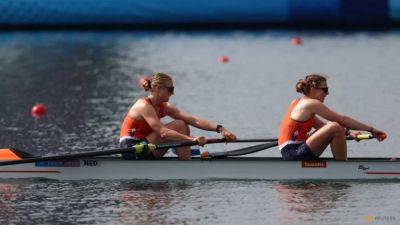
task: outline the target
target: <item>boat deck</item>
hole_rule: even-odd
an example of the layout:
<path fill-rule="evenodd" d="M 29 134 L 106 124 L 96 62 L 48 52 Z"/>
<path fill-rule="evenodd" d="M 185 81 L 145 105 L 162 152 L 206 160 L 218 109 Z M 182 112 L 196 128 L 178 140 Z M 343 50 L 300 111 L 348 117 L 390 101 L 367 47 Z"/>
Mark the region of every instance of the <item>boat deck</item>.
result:
<path fill-rule="evenodd" d="M 195 180 L 202 179 L 241 179 L 250 180 L 254 179 L 279 180 L 297 180 L 306 179 L 329 180 L 387 180 L 400 179 L 400 160 L 388 158 L 351 158 L 347 161 L 336 161 L 331 158 L 324 158 L 314 161 L 285 161 L 278 157 L 237 157 L 202 159 L 198 158 L 185 161 L 179 160 L 174 157 L 157 160 L 123 160 L 118 157 L 94 157 L 88 158 L 37 162 L 0 166 L 0 178 L 45 178 L 63 180 L 111 179 L 145 179 L 158 180 L 181 179 Z"/>
<path fill-rule="evenodd" d="M 196 161 L 272 161 L 277 162 L 275 161 L 290 162 L 295 162 L 297 161 L 286 161 L 284 160 L 280 157 L 230 157 L 212 158 L 208 158 L 192 157 L 192 159 L 187 161 L 187 162 Z M 383 160 L 384 162 L 391 161 L 395 161 L 400 162 L 400 158 L 396 158 L 370 157 L 352 157 L 347 159 L 349 160 L 345 161 L 338 161 L 331 157 L 327 158 L 323 157 L 315 161 L 323 161 L 346 162 L 354 162 L 365 161 L 369 162 L 378 161 L 382 162 Z M 120 157 L 116 156 L 101 156 L 92 158 L 91 159 L 97 158 L 96 159 L 114 160 L 129 161 L 134 161 L 132 162 L 139 161 L 159 161 L 157 162 L 166 161 L 181 161 L 176 157 L 164 157 L 158 160 L 145 160 L 147 159 L 139 160 L 122 160 Z M 298 160 L 297 162 L 301 162 L 303 160 Z"/>

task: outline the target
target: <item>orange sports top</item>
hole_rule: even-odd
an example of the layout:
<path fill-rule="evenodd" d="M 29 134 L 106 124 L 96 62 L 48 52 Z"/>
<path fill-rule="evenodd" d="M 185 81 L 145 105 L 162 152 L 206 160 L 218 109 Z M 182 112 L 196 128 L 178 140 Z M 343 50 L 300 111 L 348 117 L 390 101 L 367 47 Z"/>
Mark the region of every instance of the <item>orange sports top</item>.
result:
<path fill-rule="evenodd" d="M 279 137 L 278 141 L 279 149 L 281 149 L 287 145 L 288 144 L 296 144 L 305 142 L 307 138 L 307 133 L 312 129 L 314 117 L 312 117 L 309 119 L 305 121 L 297 121 L 293 119 L 290 117 L 291 113 L 294 108 L 298 103 L 301 99 L 299 98 L 292 101 L 280 125 L 279 133 Z"/>
<path fill-rule="evenodd" d="M 120 138 L 121 139 L 127 137 L 132 137 L 138 139 L 144 138 L 146 137 L 153 132 L 153 130 L 149 125 L 146 120 L 136 120 L 127 115 L 124 120 L 123 124 L 121 125 Z M 165 107 L 164 103 L 160 105 L 160 108 L 158 113 L 158 117 L 161 118 L 165 116 Z M 151 99 L 147 98 L 145 99 L 147 103 L 152 104 Z"/>

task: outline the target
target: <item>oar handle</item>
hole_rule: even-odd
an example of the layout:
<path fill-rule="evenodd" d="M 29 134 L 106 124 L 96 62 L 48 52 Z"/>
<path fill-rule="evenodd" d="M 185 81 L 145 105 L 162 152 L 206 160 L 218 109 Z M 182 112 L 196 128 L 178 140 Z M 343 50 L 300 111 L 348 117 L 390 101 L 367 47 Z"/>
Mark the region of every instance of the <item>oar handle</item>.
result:
<path fill-rule="evenodd" d="M 358 136 L 356 137 L 355 138 L 350 136 L 345 138 L 347 139 L 345 140 L 354 140 L 358 141 L 363 140 L 373 139 L 375 137 L 371 134 L 367 133 L 363 134 L 356 135 Z"/>

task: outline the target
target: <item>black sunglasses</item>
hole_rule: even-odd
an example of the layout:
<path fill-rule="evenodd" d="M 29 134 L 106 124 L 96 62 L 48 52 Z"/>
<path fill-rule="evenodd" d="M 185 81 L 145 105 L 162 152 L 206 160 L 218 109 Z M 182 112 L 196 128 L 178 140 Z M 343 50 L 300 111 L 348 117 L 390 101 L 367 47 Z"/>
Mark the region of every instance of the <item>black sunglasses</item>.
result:
<path fill-rule="evenodd" d="M 172 87 L 163 87 L 166 88 L 167 90 L 170 94 L 174 94 L 174 86 L 170 86 Z"/>
<path fill-rule="evenodd" d="M 329 88 L 328 87 L 324 87 L 320 88 L 321 87 L 316 87 L 316 89 L 321 89 L 324 93 L 328 94 L 329 92 Z"/>

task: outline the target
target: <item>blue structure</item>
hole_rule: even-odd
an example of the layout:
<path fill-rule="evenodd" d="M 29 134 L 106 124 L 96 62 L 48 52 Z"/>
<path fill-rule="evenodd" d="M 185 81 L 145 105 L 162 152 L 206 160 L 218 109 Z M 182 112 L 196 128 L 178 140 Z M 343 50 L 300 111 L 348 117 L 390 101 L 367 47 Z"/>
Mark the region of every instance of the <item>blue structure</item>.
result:
<path fill-rule="evenodd" d="M 102 25 L 164 25 L 227 24 L 245 24 L 249 23 L 262 24 L 311 25 L 321 26 L 330 25 L 339 26 L 343 25 L 350 26 L 369 26 L 392 25 L 400 22 L 400 0 L 0 0 L 0 26 L 39 26 Z"/>

